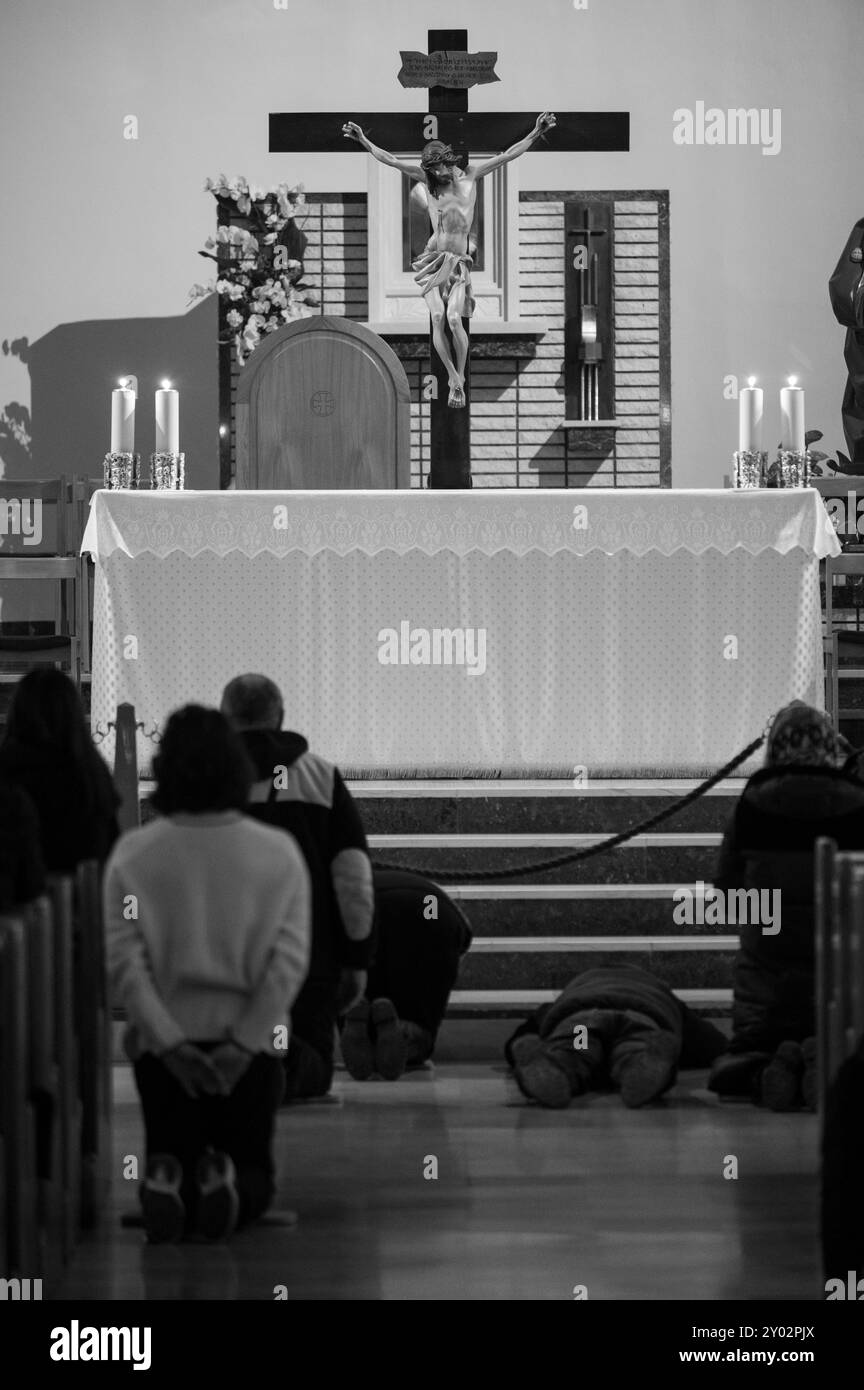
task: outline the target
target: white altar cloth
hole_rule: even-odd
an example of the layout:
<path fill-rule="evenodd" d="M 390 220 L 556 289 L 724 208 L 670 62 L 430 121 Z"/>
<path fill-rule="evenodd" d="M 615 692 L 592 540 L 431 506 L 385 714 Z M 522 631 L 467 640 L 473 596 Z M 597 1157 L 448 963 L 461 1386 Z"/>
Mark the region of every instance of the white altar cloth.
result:
<path fill-rule="evenodd" d="M 82 548 L 96 557 L 92 722 L 103 753 L 113 757 L 111 723 L 118 701 L 132 702 L 139 722 L 139 764 L 145 773 L 168 712 L 189 701 L 217 704 L 225 681 L 245 670 L 272 676 L 285 695 L 286 723 L 351 776 L 542 776 L 570 778 L 665 775 L 696 776 L 715 769 L 760 733 L 772 712 L 793 697 L 824 704 L 818 559 L 840 552 L 834 528 L 816 491 L 531 490 L 470 491 L 172 492 L 96 492 Z"/>

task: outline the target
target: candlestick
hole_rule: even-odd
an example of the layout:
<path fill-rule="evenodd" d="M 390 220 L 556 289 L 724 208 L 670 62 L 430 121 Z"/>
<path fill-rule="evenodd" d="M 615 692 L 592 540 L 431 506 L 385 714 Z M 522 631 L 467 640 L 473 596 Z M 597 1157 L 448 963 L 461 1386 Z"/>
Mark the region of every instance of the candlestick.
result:
<path fill-rule="evenodd" d="M 163 382 L 161 388 L 155 392 L 155 453 L 179 454 L 179 391 L 171 388 L 169 382 Z"/>
<path fill-rule="evenodd" d="M 755 378 L 750 378 L 748 387 L 742 388 L 739 394 L 739 453 L 758 453 L 762 449 L 763 390 L 754 385 Z"/>
<path fill-rule="evenodd" d="M 781 389 L 780 396 L 781 422 L 781 450 L 802 454 L 805 449 L 804 390 L 797 386 L 795 377 L 790 377 L 788 386 Z"/>
<path fill-rule="evenodd" d="M 183 490 L 185 486 L 185 455 L 159 451 L 151 455 L 151 489 L 156 490 Z"/>
<path fill-rule="evenodd" d="M 135 392 L 127 387 L 122 386 L 112 390 L 110 452 L 113 454 L 134 453 L 135 408 L 136 396 Z"/>

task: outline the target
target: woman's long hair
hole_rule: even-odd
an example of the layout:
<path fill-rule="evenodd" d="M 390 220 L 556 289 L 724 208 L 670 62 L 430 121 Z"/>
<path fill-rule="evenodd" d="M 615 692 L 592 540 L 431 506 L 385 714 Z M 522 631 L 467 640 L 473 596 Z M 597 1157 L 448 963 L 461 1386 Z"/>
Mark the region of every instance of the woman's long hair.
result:
<path fill-rule="evenodd" d="M 113 812 L 113 805 L 109 804 L 107 768 L 93 744 L 82 703 L 76 685 L 64 672 L 52 667 L 38 667 L 29 671 L 16 685 L 9 709 L 3 748 L 32 749 L 56 758 L 61 775 L 74 778 L 82 799 L 82 809 L 86 812 L 102 809 Z"/>

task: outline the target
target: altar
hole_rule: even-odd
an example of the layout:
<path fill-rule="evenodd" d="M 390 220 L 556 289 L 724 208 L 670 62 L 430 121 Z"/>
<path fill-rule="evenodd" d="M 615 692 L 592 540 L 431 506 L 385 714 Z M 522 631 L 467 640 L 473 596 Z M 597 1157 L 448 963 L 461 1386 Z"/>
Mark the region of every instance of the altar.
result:
<path fill-rule="evenodd" d="M 261 672 L 274 679 L 284 693 L 286 722 L 350 777 L 548 777 L 583 782 L 600 777 L 699 776 L 715 770 L 760 733 L 773 712 L 794 697 L 824 707 L 818 560 L 840 552 L 834 529 L 816 490 L 692 491 L 595 488 L 450 491 L 96 492 L 82 548 L 96 558 L 91 726 L 102 753 L 112 759 L 115 706 L 128 700 L 137 711 L 139 768 L 145 776 L 169 712 L 187 702 L 217 705 L 225 682 L 242 672 Z"/>

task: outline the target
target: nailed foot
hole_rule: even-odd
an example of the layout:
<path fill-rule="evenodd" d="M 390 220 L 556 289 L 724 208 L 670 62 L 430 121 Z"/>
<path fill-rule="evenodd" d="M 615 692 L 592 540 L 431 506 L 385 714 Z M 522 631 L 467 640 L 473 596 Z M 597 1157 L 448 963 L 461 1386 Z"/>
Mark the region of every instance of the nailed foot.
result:
<path fill-rule="evenodd" d="M 451 384 L 448 397 L 448 406 L 452 408 L 463 408 L 465 405 L 465 395 L 462 386 L 458 384 Z"/>

